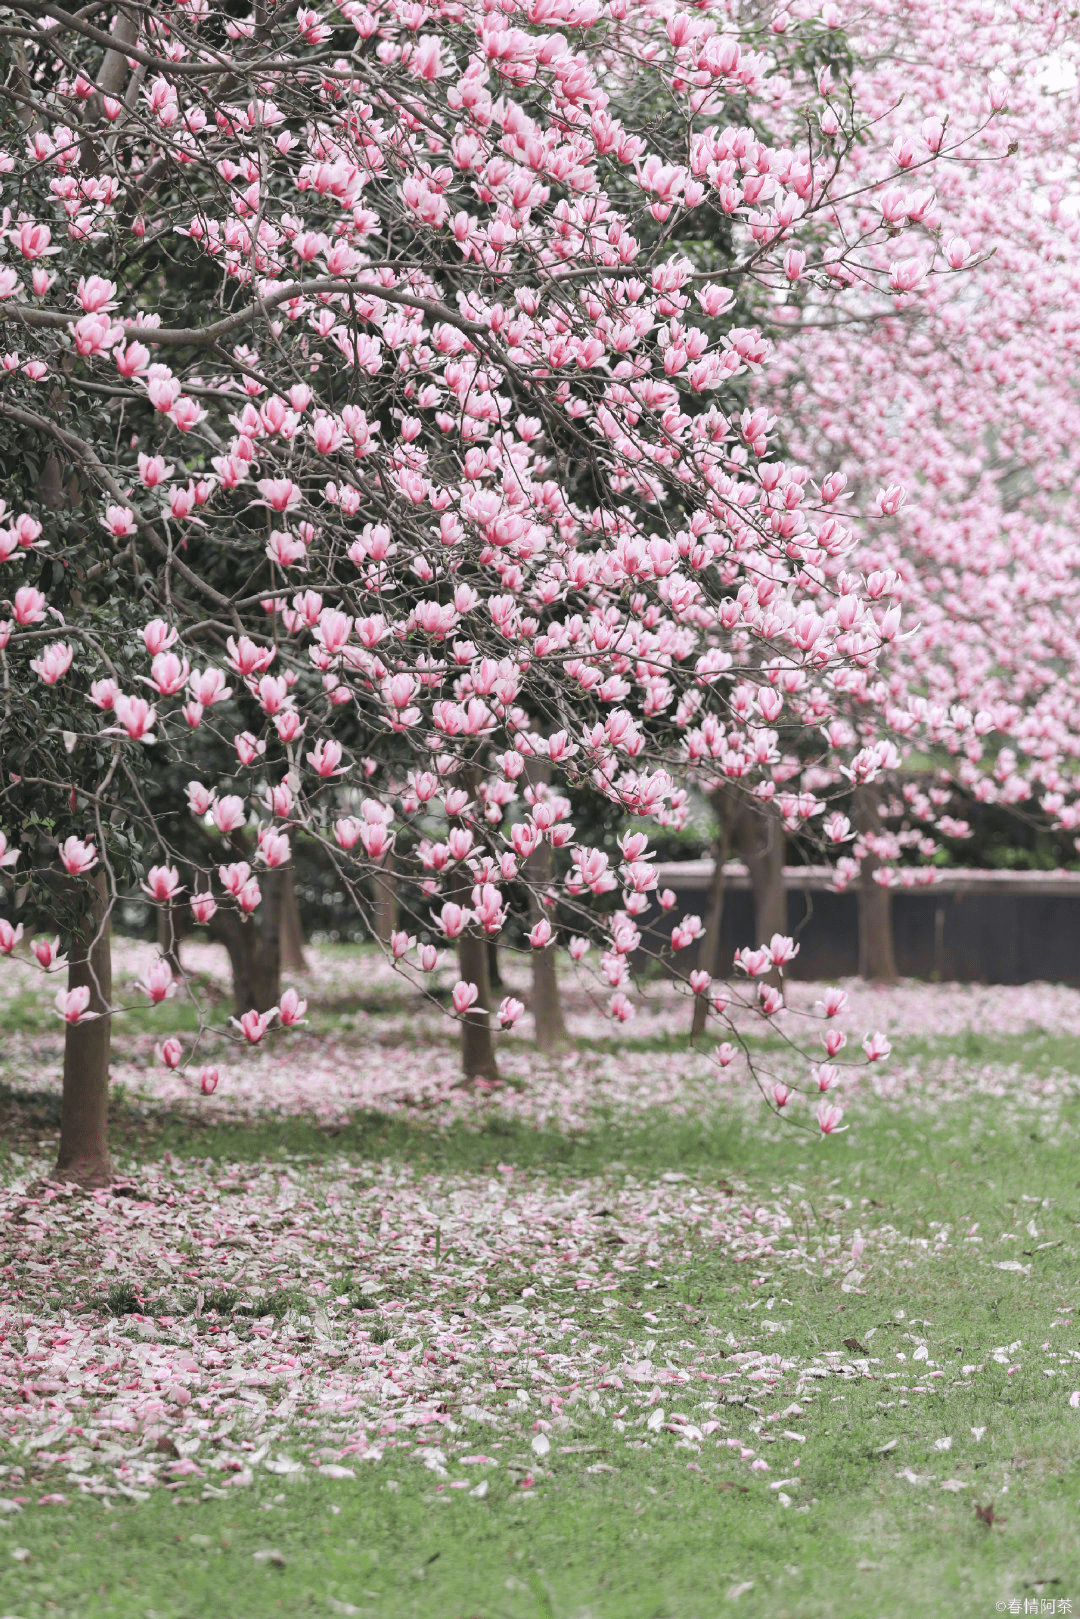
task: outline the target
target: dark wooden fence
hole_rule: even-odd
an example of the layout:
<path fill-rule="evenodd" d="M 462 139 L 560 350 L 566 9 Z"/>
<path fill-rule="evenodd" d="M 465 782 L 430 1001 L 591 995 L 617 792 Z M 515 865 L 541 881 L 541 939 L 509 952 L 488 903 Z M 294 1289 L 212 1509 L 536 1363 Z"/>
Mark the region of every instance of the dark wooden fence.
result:
<path fill-rule="evenodd" d="M 932 886 L 892 890 L 892 922 L 897 966 L 901 976 L 929 980 L 1015 984 L 1039 980 L 1080 985 L 1080 873 L 947 869 Z M 828 868 L 789 867 L 784 870 L 788 930 L 800 943 L 800 952 L 790 970 L 792 976 L 820 980 L 856 975 L 858 968 L 858 911 L 856 891 L 831 892 Z M 748 872 L 733 862 L 726 867 L 721 958 L 727 971 L 736 947 L 761 942 L 754 938 L 753 906 Z M 679 903 L 665 920 L 693 912 L 703 917 L 713 862 L 702 860 L 658 865 L 659 887 L 674 890 Z"/>

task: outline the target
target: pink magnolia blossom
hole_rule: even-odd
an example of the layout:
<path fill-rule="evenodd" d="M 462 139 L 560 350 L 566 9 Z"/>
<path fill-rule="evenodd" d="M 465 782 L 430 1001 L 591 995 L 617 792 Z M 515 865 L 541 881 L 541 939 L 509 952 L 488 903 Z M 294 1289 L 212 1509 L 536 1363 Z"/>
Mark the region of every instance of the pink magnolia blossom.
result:
<path fill-rule="evenodd" d="M 230 666 L 236 674 L 244 676 L 263 673 L 273 661 L 275 654 L 274 648 L 260 647 L 247 636 L 241 635 L 238 639 L 231 636 L 226 640 Z"/>
<path fill-rule="evenodd" d="M 153 659 L 151 670 L 151 680 L 158 693 L 163 696 L 173 696 L 184 687 L 190 674 L 190 665 L 186 658 L 181 659 L 171 652 L 159 652 Z"/>
<path fill-rule="evenodd" d="M 745 946 L 735 954 L 735 966 L 743 971 L 750 977 L 762 976 L 770 971 L 773 965 L 770 952 L 767 947 L 763 946 L 755 950 Z"/>
<path fill-rule="evenodd" d="M 157 717 L 155 708 L 141 697 L 126 695 L 120 692 L 114 700 L 113 711 L 119 723 L 117 727 L 109 728 L 114 732 L 125 731 L 130 740 L 153 742 L 153 727 Z"/>
<path fill-rule="evenodd" d="M 326 778 L 346 773 L 348 766 L 342 767 L 340 762 L 343 752 L 341 745 L 335 740 L 320 739 L 316 746 L 307 756 L 308 761 L 319 776 Z"/>
<path fill-rule="evenodd" d="M 96 865 L 98 857 L 96 848 L 92 842 L 84 842 L 74 835 L 70 835 L 59 848 L 61 862 L 69 875 L 81 875 L 89 871 Z"/>
<path fill-rule="evenodd" d="M 46 598 L 42 592 L 31 586 L 22 586 L 16 592 L 13 605 L 15 622 L 22 627 L 45 619 Z"/>
<path fill-rule="evenodd" d="M 147 623 L 141 632 L 142 638 L 147 651 L 153 658 L 169 649 L 177 642 L 178 632 L 174 627 L 170 627 L 164 620 L 158 618 Z"/>
<path fill-rule="evenodd" d="M 146 993 L 152 1003 L 157 1004 L 175 994 L 176 986 L 170 964 L 163 958 L 159 957 L 147 969 L 137 986 Z"/>
<path fill-rule="evenodd" d="M 227 795 L 222 798 L 214 800 L 210 807 L 210 812 L 215 826 L 220 833 L 227 834 L 235 831 L 243 825 L 247 817 L 243 799 L 236 795 Z"/>
<path fill-rule="evenodd" d="M 179 873 L 176 866 L 152 866 L 148 872 L 146 881 L 140 885 L 144 893 L 157 903 L 167 903 L 184 889 L 179 880 Z"/>
<path fill-rule="evenodd" d="M 453 987 L 452 1000 L 455 1011 L 460 1015 L 465 1013 L 476 1003 L 479 992 L 475 983 L 459 981 Z"/>
<path fill-rule="evenodd" d="M 245 861 L 241 861 L 219 866 L 218 871 L 219 879 L 226 890 L 235 897 L 239 895 L 245 885 L 251 879 L 251 866 Z"/>
<path fill-rule="evenodd" d="M 818 1124 L 823 1135 L 829 1135 L 847 1127 L 842 1125 L 843 1109 L 837 1105 L 822 1101 L 818 1107 L 816 1115 Z"/>
<path fill-rule="evenodd" d="M 236 735 L 233 739 L 237 754 L 242 764 L 250 765 L 265 753 L 265 741 L 256 737 L 252 733 L 246 732 Z"/>
<path fill-rule="evenodd" d="M 108 712 L 113 709 L 117 695 L 119 695 L 119 687 L 114 679 L 108 677 L 92 682 L 90 689 L 90 699 L 93 704 L 103 711 Z"/>
<path fill-rule="evenodd" d="M 497 1012 L 501 1028 L 510 1028 L 514 1026 L 523 1014 L 525 1009 L 522 1001 L 510 996 L 502 998 Z"/>
<path fill-rule="evenodd" d="M 105 527 L 115 538 L 124 538 L 137 532 L 138 526 L 133 511 L 128 507 L 115 504 L 110 504 L 106 509 L 105 515 L 102 520 Z"/>
<path fill-rule="evenodd" d="M 278 1011 L 281 1023 L 287 1027 L 296 1026 L 304 1022 L 308 1004 L 306 1000 L 301 998 L 296 990 L 290 987 L 283 992 L 279 1004 Z"/>
<path fill-rule="evenodd" d="M 252 1009 L 244 1013 L 238 1021 L 238 1025 L 247 1041 L 252 1045 L 257 1044 L 261 1041 L 275 1014 L 276 1008 L 262 1014 Z"/>
<path fill-rule="evenodd" d="M 40 657 L 31 660 L 31 666 L 46 685 L 55 685 L 68 671 L 72 664 L 73 654 L 71 646 L 62 642 L 56 642 L 47 646 Z"/>
<path fill-rule="evenodd" d="M 201 817 L 205 816 L 216 801 L 215 796 L 212 791 L 197 781 L 189 781 L 186 790 L 189 808 L 192 814 Z"/>
<path fill-rule="evenodd" d="M 99 1015 L 88 1010 L 91 997 L 90 986 L 82 985 L 69 990 L 59 990 L 54 1000 L 57 1012 L 67 1022 L 73 1024 L 85 1022 Z"/>
<path fill-rule="evenodd" d="M 63 964 L 60 941 L 58 937 L 50 940 L 40 937 L 31 941 L 31 949 L 41 968 L 45 971 L 55 971 Z"/>
<path fill-rule="evenodd" d="M 197 923 L 204 925 L 208 924 L 217 911 L 217 903 L 211 893 L 205 891 L 193 895 L 190 902 L 192 913 Z"/>
<path fill-rule="evenodd" d="M 227 700 L 232 694 L 222 671 L 210 668 L 192 673 L 188 681 L 188 688 L 195 701 L 205 708 Z"/>
<path fill-rule="evenodd" d="M 292 854 L 290 840 L 287 834 L 272 828 L 265 828 L 260 831 L 258 839 L 258 856 L 268 867 L 275 868 L 288 864 Z"/>
<path fill-rule="evenodd" d="M 790 937 L 773 934 L 769 944 L 769 952 L 773 965 L 782 967 L 790 963 L 799 952 L 799 946 Z"/>
<path fill-rule="evenodd" d="M 446 938 L 454 939 L 460 936 L 470 919 L 470 913 L 455 902 L 447 901 L 441 908 L 439 915 L 439 923 Z"/>

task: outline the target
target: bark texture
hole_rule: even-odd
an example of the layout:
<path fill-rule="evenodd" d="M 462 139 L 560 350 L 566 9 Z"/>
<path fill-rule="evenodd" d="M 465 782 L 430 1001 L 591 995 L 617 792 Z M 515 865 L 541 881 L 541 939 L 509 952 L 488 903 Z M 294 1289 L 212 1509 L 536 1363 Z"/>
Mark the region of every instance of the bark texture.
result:
<path fill-rule="evenodd" d="M 537 1047 L 542 1054 L 552 1057 L 566 1056 L 574 1047 L 564 1020 L 558 977 L 556 947 L 553 943 L 544 948 L 532 950 L 532 989 L 531 1002 L 535 1026 Z M 543 839 L 526 859 L 524 873 L 529 886 L 530 927 L 548 914 L 535 893 L 549 887 L 552 877 L 552 851 L 549 843 Z M 548 760 L 531 757 L 526 760 L 526 776 L 531 786 L 545 786 L 550 781 L 551 767 Z"/>
<path fill-rule="evenodd" d="M 858 892 L 859 958 L 859 975 L 867 981 L 891 984 L 898 982 L 892 931 L 891 891 L 875 881 L 873 874 L 883 864 L 875 854 L 868 852 L 863 859 Z M 878 812 L 879 798 L 873 785 L 856 788 L 853 798 L 853 822 L 859 835 L 880 833 L 881 819 Z"/>
<path fill-rule="evenodd" d="M 380 871 L 374 877 L 374 935 L 383 948 L 389 950 L 392 933 L 396 930 L 398 918 L 397 887 L 394 852 L 392 848 L 383 858 Z"/>
<path fill-rule="evenodd" d="M 748 867 L 753 892 L 755 927 L 754 946 L 768 943 L 774 933 L 787 934 L 787 905 L 783 877 L 785 838 L 779 814 L 772 806 L 752 804 L 743 797 L 735 810 L 734 838 L 740 856 Z"/>
<path fill-rule="evenodd" d="M 262 901 L 258 911 L 261 920 L 257 924 L 253 916 L 222 908 L 216 912 L 209 925 L 211 936 L 224 944 L 230 959 L 233 980 L 234 1010 L 237 1017 L 252 1009 L 264 1013 L 279 1003 L 281 991 L 281 942 L 284 877 L 283 868 L 267 871 L 260 879 Z"/>
<path fill-rule="evenodd" d="M 281 908 L 280 943 L 280 971 L 291 973 L 302 973 L 307 971 L 302 922 L 297 898 L 294 867 L 290 864 L 282 869 L 283 886 Z"/>
<path fill-rule="evenodd" d="M 478 991 L 477 1001 L 461 1020 L 461 1055 L 463 1080 L 467 1082 L 479 1079 L 494 1082 L 499 1078 L 491 1025 L 492 993 L 489 966 L 489 939 L 482 929 L 474 925 L 459 936 L 457 943 L 459 973 L 462 981 L 474 983 Z M 471 888 L 468 872 L 460 871 L 454 886 L 453 898 L 464 908 L 470 908 Z M 471 768 L 463 775 L 463 784 L 475 802 L 479 791 L 479 772 Z"/>
<path fill-rule="evenodd" d="M 493 1081 L 499 1078 L 491 1027 L 492 995 L 488 967 L 488 940 L 479 929 L 470 929 L 460 935 L 457 943 L 460 978 L 464 981 L 474 983 L 478 990 L 478 999 L 461 1021 L 461 1054 L 463 1078 L 467 1081 L 478 1079 Z"/>
<path fill-rule="evenodd" d="M 69 990 L 84 986 L 90 989 L 89 1011 L 99 1015 L 84 1023 L 66 1025 L 65 1036 L 60 1138 L 55 1177 L 87 1187 L 107 1186 L 115 1178 L 108 1147 L 108 1095 L 111 1036 L 111 957 L 110 924 L 105 871 L 100 870 L 92 879 L 94 898 L 70 950 L 67 980 Z"/>
<path fill-rule="evenodd" d="M 721 941 L 725 887 L 724 866 L 730 854 L 733 822 L 732 808 L 720 793 L 713 797 L 718 829 L 713 848 L 714 866 L 707 895 L 703 922 L 705 931 L 699 947 L 698 965 L 715 980 L 722 976 Z M 694 997 L 691 1031 L 692 1042 L 704 1035 L 707 1022 L 707 995 L 698 995 Z"/>

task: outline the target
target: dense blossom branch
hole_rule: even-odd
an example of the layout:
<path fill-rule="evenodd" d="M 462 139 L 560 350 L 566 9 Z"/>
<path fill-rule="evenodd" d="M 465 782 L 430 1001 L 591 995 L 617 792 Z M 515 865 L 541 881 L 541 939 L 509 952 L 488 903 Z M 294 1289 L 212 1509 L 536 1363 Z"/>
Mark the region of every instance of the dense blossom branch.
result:
<path fill-rule="evenodd" d="M 421 984 L 444 944 L 524 933 L 524 948 L 602 946 L 597 974 L 613 1017 L 625 1020 L 646 911 L 676 967 L 701 922 L 658 923 L 649 827 L 683 825 L 695 792 L 725 787 L 773 807 L 788 831 L 842 848 L 849 832 L 826 799 L 872 780 L 894 759 L 888 693 L 875 673 L 900 619 L 849 563 L 857 538 L 837 509 L 843 478 L 774 456 L 780 438 L 768 386 L 772 336 L 812 283 L 828 302 L 848 287 L 910 294 L 943 266 L 895 257 L 906 232 L 937 248 L 917 202 L 861 221 L 854 211 L 904 169 L 890 160 L 852 193 L 853 152 L 877 133 L 835 87 L 845 44 L 827 20 L 761 28 L 756 11 L 605 0 L 530 0 L 517 11 L 425 0 L 413 7 L 342 5 L 239 19 L 202 3 L 161 15 L 132 7 L 139 41 L 101 62 L 110 34 L 58 7 L 21 0 L 11 10 L 55 22 L 12 68 L 43 111 L 9 111 L 0 163 L 5 181 L 0 315 L 29 347 L 2 358 L 0 401 L 11 508 L 0 551 L 12 585 L 0 634 L 11 716 L 0 782 L 7 851 L 45 904 L 57 857 L 73 878 L 107 859 L 114 888 L 140 880 L 152 902 L 250 918 L 299 837 L 321 849 L 360 908 L 393 853 L 409 922 L 389 948 Z M 782 1001 L 775 979 L 797 947 L 780 935 L 738 957 L 750 989 L 720 993 L 700 971 L 680 976 L 732 1035 L 736 999 L 770 1018 Z M 513 1025 L 521 1006 L 483 1007 L 477 982 L 454 988 L 457 1015 Z M 531 854 L 544 842 L 553 857 L 525 933 Z M 238 1037 L 263 1039 L 271 1013 L 251 1010 Z M 146 993 L 171 993 L 164 963 Z"/>

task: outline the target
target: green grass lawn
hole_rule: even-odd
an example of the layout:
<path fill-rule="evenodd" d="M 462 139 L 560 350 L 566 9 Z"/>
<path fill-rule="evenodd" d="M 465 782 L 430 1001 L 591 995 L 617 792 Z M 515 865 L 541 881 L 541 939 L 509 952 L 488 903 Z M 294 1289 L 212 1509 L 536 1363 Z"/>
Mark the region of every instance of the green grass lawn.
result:
<path fill-rule="evenodd" d="M 199 1481 L 110 1506 L 75 1496 L 67 1507 L 32 1506 L 0 1521 L 0 1611 L 17 1619 L 206 1619 L 223 1611 L 247 1619 L 284 1614 L 361 1614 L 386 1619 L 684 1619 L 749 1612 L 775 1619 L 890 1619 L 921 1613 L 989 1614 L 1010 1601 L 1080 1605 L 1080 1412 L 1067 1399 L 1080 1382 L 1079 1109 L 1067 1102 L 1048 1128 L 1037 1112 L 986 1100 L 911 1112 L 866 1104 L 847 1135 L 819 1142 L 788 1128 L 745 1129 L 720 1113 L 708 1122 L 662 1119 L 565 1138 L 521 1126 L 433 1131 L 371 1115 L 329 1132 L 302 1121 L 198 1128 L 167 1118 L 119 1118 L 117 1136 L 131 1154 L 253 1161 L 277 1154 L 407 1160 L 453 1172 L 519 1162 L 563 1182 L 582 1175 L 681 1173 L 707 1184 L 731 1174 L 764 1200 L 783 1189 L 823 1240 L 876 1234 L 860 1284 L 843 1291 L 840 1273 L 774 1259 L 750 1275 L 714 1248 L 658 1272 L 648 1299 L 660 1352 L 686 1357 L 719 1333 L 787 1355 L 865 1359 L 866 1372 L 808 1383 L 798 1414 L 779 1411 L 766 1390 L 757 1404 L 712 1407 L 770 1466 L 752 1473 L 737 1453 L 647 1428 L 632 1407 L 624 1434 L 582 1402 L 572 1407 L 528 1489 L 510 1468 L 493 1473 L 485 1497 L 448 1488 L 413 1463 L 358 1464 L 355 1480 L 258 1474 L 250 1489 L 201 1500 Z M 604 1325 L 614 1339 L 631 1326 L 631 1283 Z M 705 1420 L 690 1387 L 673 1397 L 692 1422 Z M 920 1340 L 939 1377 L 919 1379 Z M 992 1524 L 975 1513 L 993 1504 Z"/>

